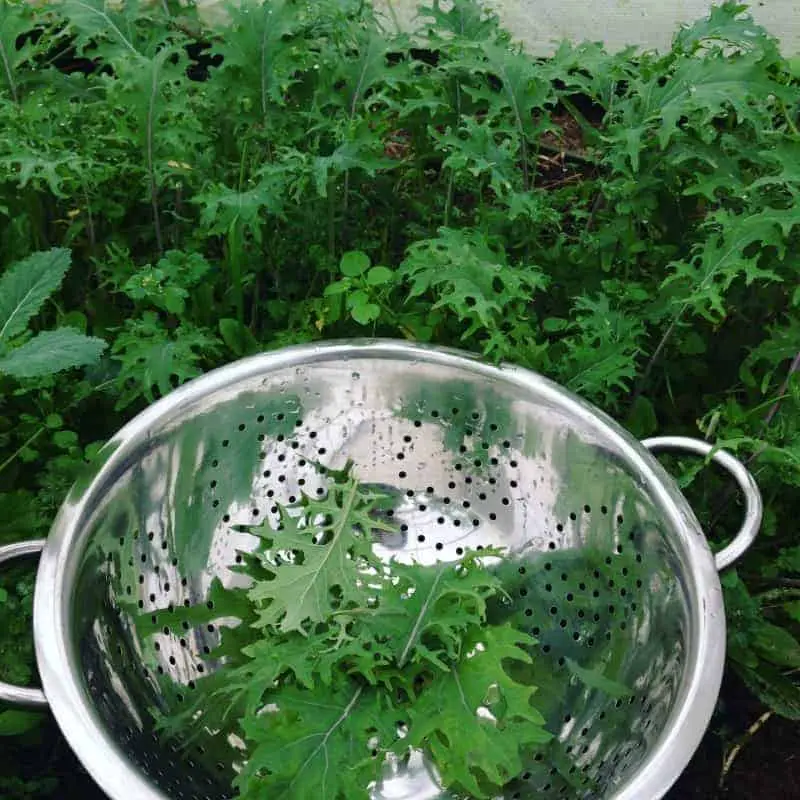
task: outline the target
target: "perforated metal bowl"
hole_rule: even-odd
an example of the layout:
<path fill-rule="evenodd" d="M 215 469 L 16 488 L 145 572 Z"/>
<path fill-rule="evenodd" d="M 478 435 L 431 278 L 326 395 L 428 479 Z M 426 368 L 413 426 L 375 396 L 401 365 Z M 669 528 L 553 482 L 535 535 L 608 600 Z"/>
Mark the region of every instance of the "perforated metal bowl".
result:
<path fill-rule="evenodd" d="M 512 367 L 494 368 L 462 353 L 387 341 L 359 341 L 292 348 L 240 361 L 180 388 L 136 417 L 107 445 L 91 475 L 74 487 L 46 540 L 4 548 L 0 560 L 43 549 L 35 592 L 34 635 L 43 691 L 0 685 L 0 699 L 31 705 L 49 705 L 70 745 L 107 796 L 121 800 L 218 800 L 229 796 L 234 764 L 242 758 L 233 731 L 205 730 L 201 720 L 184 733 L 189 746 L 162 737 L 153 721 L 157 715 L 176 716 L 187 707 L 205 675 L 225 666 L 212 653 L 221 626 L 236 624 L 232 617 L 199 624 L 193 608 L 209 606 L 212 579 L 230 586 L 243 577 L 234 571 L 238 551 L 253 548 L 251 536 L 233 527 L 258 520 L 276 523 L 276 504 L 326 491 L 326 479 L 312 463 L 340 467 L 350 458 L 360 481 L 380 485 L 393 499 L 385 511 L 401 524 L 399 534 L 375 541 L 376 552 L 426 563 L 456 558 L 467 549 L 499 544 L 513 556 L 507 587 L 514 603 L 504 611 L 538 639 L 536 663 L 550 666 L 539 696 L 554 741 L 530 754 L 525 772 L 509 786 L 505 797 L 652 799 L 662 797 L 684 768 L 704 733 L 717 698 L 725 654 L 725 620 L 717 571 L 742 553 L 756 534 L 762 512 L 758 489 L 742 464 L 721 451 L 713 457 L 731 472 L 746 494 L 746 520 L 739 537 L 714 560 L 690 506 L 647 448 L 676 447 L 707 455 L 712 446 L 686 438 L 638 442 L 602 412 L 536 374 Z M 371 793 L 377 798 L 445 798 L 424 758 L 386 765 L 385 779 Z"/>

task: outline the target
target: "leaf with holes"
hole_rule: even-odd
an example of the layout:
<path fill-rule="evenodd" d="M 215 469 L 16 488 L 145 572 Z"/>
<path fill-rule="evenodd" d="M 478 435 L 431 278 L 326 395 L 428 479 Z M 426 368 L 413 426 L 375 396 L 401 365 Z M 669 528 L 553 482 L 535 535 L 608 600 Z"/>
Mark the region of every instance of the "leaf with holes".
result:
<path fill-rule="evenodd" d="M 777 209 L 766 208 L 757 213 L 736 214 L 724 209 L 709 215 L 703 226 L 708 231 L 708 238 L 694 248 L 694 255 L 687 260 L 674 262 L 671 266 L 674 273 L 664 280 L 663 286 L 682 290 L 674 301 L 713 322 L 723 318 L 726 312 L 725 295 L 734 281 L 741 280 L 748 286 L 755 281 L 781 281 L 782 277 L 773 270 L 762 267 L 760 261 L 763 249 L 770 246 L 775 248 L 780 259 L 785 255 L 786 245 L 793 228 L 800 224 L 800 207 Z M 754 253 L 749 252 L 754 245 L 760 246 Z"/>
<path fill-rule="evenodd" d="M 508 137 L 502 137 L 497 142 L 497 132 L 487 123 L 482 124 L 468 116 L 463 116 L 457 129 L 440 134 L 434 133 L 439 148 L 447 154 L 442 166 L 457 172 L 466 170 L 475 177 L 484 175 L 488 178 L 490 187 L 498 197 L 505 197 L 512 189 L 515 172 L 515 152 Z"/>
<path fill-rule="evenodd" d="M 232 631 L 245 639 L 228 670 L 197 682 L 200 695 L 178 727 L 163 719 L 162 728 L 175 736 L 188 719 L 202 718 L 206 727 L 231 732 L 238 723 L 247 741 L 247 762 L 236 782 L 244 797 L 296 797 L 322 793 L 323 798 L 365 797 L 380 774 L 383 755 L 391 751 L 403 758 L 410 744 L 423 746 L 447 781 L 479 798 L 522 771 L 519 748 L 546 740 L 538 713 L 529 705 L 535 687 L 520 677 L 532 662 L 528 650 L 535 640 L 505 625 L 487 626 L 487 600 L 503 603 L 501 580 L 485 562 L 501 559 L 501 552 L 491 547 L 453 562 L 428 565 L 382 562 L 372 553 L 374 531 L 396 532 L 381 520 L 392 505 L 376 486 L 357 484 L 349 466 L 332 472 L 328 494 L 279 507 L 279 526 L 244 527 L 261 541 L 235 570 L 251 578 L 251 587 L 231 593 L 217 585 L 217 615 L 229 611 L 248 623 Z M 466 738 L 460 748 L 442 745 L 458 728 Z M 418 732 L 418 740 L 401 741 L 400 722 Z M 479 750 L 492 741 L 484 756 L 473 754 L 471 740 Z M 211 611 L 204 606 L 191 621 L 207 618 Z M 245 597 L 249 606 L 246 612 L 236 608 Z M 515 661 L 514 676 L 505 668 Z"/>
<path fill-rule="evenodd" d="M 457 562 L 441 562 L 434 565 L 405 564 L 394 561 L 390 567 L 392 580 L 386 581 L 376 594 L 377 606 L 373 614 L 363 620 L 360 625 L 369 630 L 374 638 L 382 641 L 384 650 L 391 653 L 400 669 L 410 662 L 428 664 L 442 670 L 448 670 L 461 656 L 463 636 L 472 628 L 481 626 L 486 620 L 486 599 L 502 594 L 502 585 L 495 575 L 488 570 L 477 556 L 469 554 Z M 480 554 L 486 558 L 497 554 L 493 549 Z"/>
<path fill-rule="evenodd" d="M 456 0 L 448 5 L 447 10 L 443 9 L 441 0 L 432 0 L 431 6 L 420 6 L 420 15 L 427 19 L 431 19 L 433 23 L 429 34 L 444 41 L 450 41 L 453 35 L 467 41 L 479 43 L 496 39 L 500 33 L 499 21 L 498 17 L 477 0 Z"/>
<path fill-rule="evenodd" d="M 368 688 L 341 676 L 334 687 L 322 687 L 314 691 L 290 686 L 280 688 L 268 694 L 261 714 L 244 718 L 242 726 L 250 751 L 250 757 L 235 781 L 243 800 L 256 800 L 267 796 L 276 800 L 317 797 L 321 800 L 353 800 L 370 798 L 370 784 L 379 778 L 383 762 L 383 755 L 396 743 L 398 714 L 387 693 Z"/>
<path fill-rule="evenodd" d="M 159 33 L 160 27 L 151 19 L 147 20 L 148 25 L 136 24 L 137 21 L 141 22 L 142 8 L 139 3 L 131 3 L 120 6 L 111 6 L 101 0 L 66 0 L 65 5 L 66 14 L 79 51 L 88 51 L 94 56 L 100 55 L 105 59 L 126 65 L 137 64 L 141 66 L 150 36 Z M 149 11 L 150 16 L 157 16 L 161 7 L 155 4 Z"/>
<path fill-rule="evenodd" d="M 209 686 L 214 703 L 223 703 L 216 711 L 220 716 L 211 718 L 215 725 L 259 713 L 272 690 L 279 686 L 293 686 L 309 690 L 336 685 L 342 675 L 350 675 L 372 686 L 383 685 L 390 689 L 396 681 L 396 669 L 389 649 L 375 644 L 380 641 L 371 635 L 367 627 L 353 622 L 349 614 L 343 614 L 328 625 L 319 625 L 306 635 L 295 631 L 283 634 L 273 631 L 269 636 L 247 643 L 240 651 L 246 662 L 226 671 L 223 683 Z M 208 703 L 202 698 L 197 706 L 202 707 Z"/>
<path fill-rule="evenodd" d="M 226 671 L 225 679 L 214 693 L 214 697 L 226 700 L 223 719 L 229 716 L 231 709 L 238 708 L 241 714 L 257 714 L 263 706 L 265 695 L 279 683 L 291 682 L 298 687 L 312 689 L 317 682 L 317 674 L 320 666 L 319 657 L 325 647 L 331 647 L 326 637 L 307 637 L 294 632 L 278 637 L 263 638 L 247 644 L 241 652 L 247 659 L 246 663 Z"/>
<path fill-rule="evenodd" d="M 210 183 L 206 190 L 199 193 L 193 198 L 193 202 L 202 206 L 201 221 L 212 233 L 227 234 L 233 225 L 240 224 L 254 235 L 259 242 L 261 235 L 261 216 L 271 215 L 280 216 L 286 199 L 288 174 L 285 170 L 281 171 L 266 166 L 258 171 L 254 186 L 241 190 L 217 183 Z"/>
<path fill-rule="evenodd" d="M 549 280 L 540 269 L 534 266 L 512 267 L 507 264 L 503 253 L 492 249 L 484 235 L 480 231 L 440 228 L 438 237 L 417 242 L 408 249 L 406 258 L 400 268 L 400 275 L 410 283 L 409 297 L 414 298 L 429 294 L 434 299 L 432 309 L 447 309 L 469 325 L 461 338 L 466 338 L 480 330 L 489 331 L 499 324 L 509 303 L 516 301 L 530 302 L 532 295 L 546 287 Z"/>
<path fill-rule="evenodd" d="M 372 94 L 381 83 L 394 81 L 394 75 L 390 70 L 387 63 L 387 54 L 391 45 L 376 26 L 353 25 L 347 32 L 348 40 L 348 50 L 338 50 L 331 65 L 332 71 L 320 89 L 324 94 L 319 101 L 324 104 L 329 103 L 342 107 L 351 123 L 360 111 L 369 111 L 369 102 L 373 99 Z"/>
<path fill-rule="evenodd" d="M 703 48 L 731 46 L 742 52 L 755 52 L 761 55 L 779 56 L 776 40 L 761 26 L 755 23 L 751 15 L 746 13 L 748 6 L 732 0 L 726 0 L 722 4 L 712 6 L 708 17 L 680 30 L 674 40 L 674 49 L 693 55 Z"/>
<path fill-rule="evenodd" d="M 261 554 L 263 567 L 272 578 L 252 586 L 248 594 L 258 611 L 260 627 L 275 626 L 283 632 L 295 631 L 304 632 L 316 623 L 324 622 L 333 614 L 351 607 L 365 607 L 370 593 L 363 570 L 376 564 L 372 549 L 372 533 L 373 529 L 393 531 L 394 527 L 375 519 L 370 513 L 380 496 L 361 488 L 354 477 L 335 476 L 327 496 L 314 500 L 304 495 L 298 504 L 281 508 L 279 530 L 274 532 L 267 528 L 254 529 L 266 542 Z"/>
<path fill-rule="evenodd" d="M 370 177 L 374 177 L 379 170 L 394 169 L 398 167 L 398 162 L 383 155 L 383 141 L 373 134 L 368 124 L 364 123 L 353 128 L 347 139 L 337 146 L 330 155 L 318 156 L 313 161 L 313 175 L 319 197 L 328 197 L 329 183 L 336 177 L 354 170 L 360 170 Z"/>
<path fill-rule="evenodd" d="M 642 90 L 647 102 L 643 113 L 649 119 L 658 121 L 657 137 L 662 150 L 679 134 L 679 123 L 682 118 L 690 117 L 695 125 L 710 124 L 731 105 L 739 121 L 749 121 L 761 128 L 766 121 L 764 105 L 753 100 L 776 95 L 792 101 L 787 89 L 769 77 L 759 62 L 759 56 L 735 59 L 721 57 L 704 59 L 688 58 L 681 60 L 674 72 L 662 86 L 659 75 L 653 79 L 653 84 Z"/>
<path fill-rule="evenodd" d="M 512 678 L 507 670 L 510 662 L 524 665 L 533 663 L 529 651 L 535 640 L 507 624 L 473 632 L 463 642 L 464 658 L 448 671 L 439 671 L 424 685 L 417 700 L 409 709 L 409 735 L 404 744 L 430 752 L 446 786 L 457 787 L 477 798 L 494 798 L 504 784 L 521 773 L 524 768 L 522 754 L 525 747 L 549 741 L 551 737 L 544 728 L 545 720 L 532 704 L 535 689 Z"/>
<path fill-rule="evenodd" d="M 536 62 L 523 53 L 490 41 L 482 44 L 479 65 L 493 78 L 499 79 L 500 91 L 480 92 L 480 98 L 489 101 L 488 116 L 494 120 L 494 126 L 512 135 L 516 141 L 522 168 L 522 189 L 528 191 L 532 185 L 530 148 L 550 126 L 549 118 L 541 113 L 547 106 L 554 102 L 554 93 L 550 82 L 543 78 Z"/>
<path fill-rule="evenodd" d="M 169 393 L 175 386 L 202 374 L 202 361 L 221 352 L 221 342 L 214 334 L 184 321 L 174 331 L 168 331 L 155 313 L 146 311 L 141 318 L 129 320 L 117 337 L 113 347 L 114 359 L 120 362 L 120 371 L 117 381 L 122 391 L 116 408 L 125 408 L 141 395 L 150 402 L 155 400 L 154 387 L 162 395 Z"/>
<path fill-rule="evenodd" d="M 642 351 L 645 329 L 641 319 L 621 309 L 613 308 L 608 297 L 602 293 L 594 297 L 580 296 L 575 301 L 573 336 L 564 340 L 568 345 L 568 353 L 559 363 L 559 374 L 567 386 L 574 391 L 613 407 L 618 391 L 627 391 L 637 372 L 637 360 Z"/>
<path fill-rule="evenodd" d="M 258 109 L 261 123 L 268 126 L 272 121 L 269 111 L 271 107 L 284 105 L 286 91 L 294 81 L 299 53 L 292 43 L 292 35 L 303 25 L 297 4 L 283 0 L 274 0 L 264 3 L 258 3 L 248 0 L 227 10 L 230 15 L 230 35 L 226 37 L 220 49 L 223 60 L 221 78 L 236 89 L 237 94 L 248 93 L 256 97 L 252 107 Z"/>
<path fill-rule="evenodd" d="M 0 6 L 0 64 L 3 68 L 0 74 L 12 98 L 16 102 L 18 98 L 16 77 L 14 71 L 17 54 L 17 41 L 29 28 L 30 20 L 20 13 L 22 7 L 4 2 Z"/>

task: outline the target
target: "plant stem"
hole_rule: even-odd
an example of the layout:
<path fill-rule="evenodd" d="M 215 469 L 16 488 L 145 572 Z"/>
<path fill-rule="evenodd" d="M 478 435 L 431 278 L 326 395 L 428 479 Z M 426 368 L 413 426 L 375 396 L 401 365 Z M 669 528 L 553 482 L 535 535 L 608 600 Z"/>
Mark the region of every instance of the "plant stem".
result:
<path fill-rule="evenodd" d="M 782 588 L 765 591 L 761 594 L 755 596 L 759 603 L 762 609 L 779 607 L 780 604 L 790 598 L 795 598 L 800 597 L 800 580 L 794 579 L 780 579 L 779 583 L 787 588 Z"/>
<path fill-rule="evenodd" d="M 507 93 L 509 98 L 512 110 L 516 119 L 520 140 L 520 154 L 522 162 L 523 178 L 523 191 L 527 192 L 530 188 L 529 160 L 528 145 L 522 113 L 516 97 L 511 91 Z M 501 65 L 499 70 L 500 76 L 504 86 L 510 86 L 511 82 L 506 71 Z"/>
<path fill-rule="evenodd" d="M 181 245 L 181 218 L 183 198 L 183 187 L 182 183 L 178 183 L 175 192 L 175 221 L 172 236 L 172 247 L 179 249 Z"/>
<path fill-rule="evenodd" d="M 240 221 L 238 215 L 230 225 L 227 238 L 228 262 L 231 285 L 237 318 L 240 323 L 244 324 L 244 303 L 242 281 L 242 241 Z"/>
<path fill-rule="evenodd" d="M 335 186 L 333 178 L 329 177 L 327 183 L 328 217 L 328 249 L 331 259 L 335 262 L 336 250 L 335 219 L 334 190 Z"/>
<path fill-rule="evenodd" d="M 443 223 L 444 227 L 449 227 L 452 208 L 455 175 L 454 170 L 450 169 L 449 173 L 447 189 L 445 202 L 444 217 Z"/>
<path fill-rule="evenodd" d="M 255 331 L 257 324 L 258 318 L 259 304 L 258 300 L 259 300 L 261 276 L 256 274 L 253 290 L 251 297 L 250 322 L 250 329 Z"/>
<path fill-rule="evenodd" d="M 91 252 L 94 253 L 96 246 L 96 236 L 92 214 L 90 197 L 85 185 L 83 182 L 82 186 L 87 213 L 87 230 Z"/>
<path fill-rule="evenodd" d="M 654 366 L 657 362 L 675 330 L 682 319 L 688 305 L 684 305 L 672 320 L 653 353 L 650 358 L 640 378 L 632 395 L 630 405 L 632 408 L 644 390 L 645 386 Z"/>
<path fill-rule="evenodd" d="M 768 427 L 778 412 L 783 401 L 787 395 L 789 383 L 796 372 L 800 371 L 800 352 L 798 352 L 791 364 L 787 375 L 780 387 L 776 399 L 770 407 L 762 422 L 759 434 L 759 438 L 763 437 Z M 735 486 L 731 486 L 725 492 L 712 516 L 711 527 L 715 527 L 724 510 L 738 490 Z M 750 467 L 768 449 L 768 445 L 763 444 L 760 448 L 756 449 L 744 463 L 745 467 Z"/>
<path fill-rule="evenodd" d="M 227 237 L 228 263 L 231 286 L 238 321 L 244 325 L 244 297 L 242 281 L 243 249 L 243 226 L 237 213 L 229 228 Z M 242 150 L 237 190 L 240 196 L 243 190 L 248 143 L 245 139 Z"/>
<path fill-rule="evenodd" d="M 0 463 L 0 473 L 4 470 L 30 445 L 48 428 L 46 426 L 42 426 L 33 434 L 12 454 L 7 458 L 4 462 Z"/>
<path fill-rule="evenodd" d="M 238 180 L 237 190 L 240 194 L 243 189 L 245 172 L 245 168 L 248 145 L 248 140 L 245 138 L 242 149 L 242 155 L 240 161 L 239 179 Z"/>
<path fill-rule="evenodd" d="M 766 415 L 762 424 L 762 432 L 770 423 L 780 408 L 782 401 L 786 397 L 789 385 L 793 375 L 800 370 L 800 352 L 798 352 L 793 360 L 788 373 L 778 391 L 778 397 L 773 404 Z"/>
<path fill-rule="evenodd" d="M 266 128 L 266 121 L 268 106 L 268 88 L 266 79 L 267 57 L 267 38 L 270 31 L 270 25 L 265 23 L 263 26 L 260 49 L 260 97 L 261 103 L 262 119 Z M 272 13 L 266 6 L 263 11 L 263 14 Z"/>
<path fill-rule="evenodd" d="M 783 114 L 788 126 L 795 137 L 800 138 L 800 131 L 792 118 L 791 114 L 787 108 L 783 100 L 779 100 Z"/>
<path fill-rule="evenodd" d="M 157 63 L 155 59 L 152 64 L 152 75 L 150 96 L 148 106 L 146 129 L 146 153 L 152 211 L 157 249 L 159 253 L 163 253 L 163 243 L 157 194 L 157 183 L 155 175 L 154 158 L 154 126 L 155 104 L 158 88 L 158 72 Z"/>
<path fill-rule="evenodd" d="M 601 190 L 598 190 L 596 194 L 588 217 L 584 231 L 584 235 L 588 234 L 591 230 L 594 224 L 596 216 L 603 207 L 605 203 L 605 199 Z"/>
<path fill-rule="evenodd" d="M 12 99 L 15 104 L 19 102 L 16 84 L 8 55 L 2 41 L 0 41 L 0 60 L 2 62 L 7 78 Z"/>
<path fill-rule="evenodd" d="M 370 39 L 367 48 L 367 53 L 363 58 L 363 62 L 355 88 L 351 99 L 348 122 L 348 135 L 352 130 L 357 110 L 359 100 L 361 99 L 363 85 L 368 70 L 369 62 L 369 51 L 372 46 L 372 39 Z M 348 210 L 349 191 L 350 181 L 350 169 L 344 170 L 344 183 L 342 204 L 345 216 Z"/>
<path fill-rule="evenodd" d="M 454 191 L 455 171 L 450 167 L 445 205 L 444 218 L 444 227 L 448 227 L 450 222 L 450 217 L 452 210 Z M 463 102 L 460 82 L 457 77 L 455 80 L 455 101 L 456 125 L 460 124 L 461 115 Z"/>
<path fill-rule="evenodd" d="M 767 711 L 760 716 L 747 730 L 739 741 L 729 752 L 724 760 L 719 780 L 719 787 L 723 786 L 735 760 L 743 748 L 761 729 L 769 720 L 774 715 L 774 711 Z"/>

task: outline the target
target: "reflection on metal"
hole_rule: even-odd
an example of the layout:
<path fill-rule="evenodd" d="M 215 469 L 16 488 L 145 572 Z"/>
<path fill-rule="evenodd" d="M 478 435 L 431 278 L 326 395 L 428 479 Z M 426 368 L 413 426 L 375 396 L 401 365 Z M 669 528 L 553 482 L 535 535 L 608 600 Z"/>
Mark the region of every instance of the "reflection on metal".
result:
<path fill-rule="evenodd" d="M 725 628 L 718 574 L 699 525 L 674 483 L 646 449 L 601 412 L 539 376 L 520 369 L 491 367 L 463 354 L 395 342 L 366 341 L 301 347 L 247 359 L 194 381 L 145 411 L 118 434 L 92 480 L 82 483 L 64 505 L 42 556 L 36 591 L 35 636 L 41 676 L 49 703 L 67 739 L 105 793 L 121 800 L 220 800 L 231 795 L 230 780 L 243 755 L 235 730 L 207 730 L 201 716 L 184 714 L 207 677 L 225 666 L 210 654 L 220 635 L 241 621 L 226 605 L 210 625 L 196 615 L 225 589 L 244 582 L 237 561 L 256 541 L 243 527 L 258 522 L 277 527 L 277 505 L 325 492 L 328 478 L 318 467 L 337 468 L 352 460 L 358 480 L 380 487 L 388 497 L 381 512 L 399 523 L 400 533 L 375 542 L 383 557 L 431 563 L 459 557 L 466 548 L 504 546 L 514 557 L 497 565 L 509 598 L 491 609 L 495 618 L 509 619 L 538 638 L 531 669 L 553 742 L 529 755 L 526 773 L 508 789 L 508 797 L 656 799 L 668 789 L 691 757 L 714 708 L 724 661 Z M 383 782 L 372 789 L 373 799 L 443 797 L 431 765 L 418 755 L 408 761 L 387 763 Z M 165 738 L 157 721 L 181 716 L 188 717 L 180 742 Z M 245 637 L 249 628 L 239 625 L 231 635 Z"/>

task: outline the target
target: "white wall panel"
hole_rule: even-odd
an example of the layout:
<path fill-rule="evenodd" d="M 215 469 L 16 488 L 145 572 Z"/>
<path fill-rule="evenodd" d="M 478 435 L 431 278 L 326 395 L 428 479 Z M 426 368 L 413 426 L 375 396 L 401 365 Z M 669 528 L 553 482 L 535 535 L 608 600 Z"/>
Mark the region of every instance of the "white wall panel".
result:
<path fill-rule="evenodd" d="M 707 15 L 712 3 L 705 0 L 493 0 L 492 4 L 507 28 L 535 55 L 546 55 L 554 51 L 554 44 L 564 39 L 578 42 L 587 40 L 604 42 L 610 50 L 618 50 L 631 43 L 649 49 L 667 50 L 673 36 L 681 22 L 692 22 Z M 800 0 L 757 0 L 751 4 L 750 11 L 755 20 L 780 39 L 784 53 L 791 56 L 800 53 Z M 414 30 L 413 20 L 418 4 L 415 0 L 391 0 L 398 19 L 405 30 Z M 377 6 L 387 11 L 389 0 L 375 0 Z"/>

